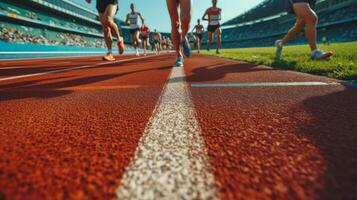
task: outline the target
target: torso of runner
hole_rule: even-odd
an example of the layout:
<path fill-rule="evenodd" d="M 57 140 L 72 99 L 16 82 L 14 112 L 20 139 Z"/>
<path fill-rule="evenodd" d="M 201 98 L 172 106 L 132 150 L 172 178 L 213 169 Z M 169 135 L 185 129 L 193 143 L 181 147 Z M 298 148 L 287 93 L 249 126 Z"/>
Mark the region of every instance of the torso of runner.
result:
<path fill-rule="evenodd" d="M 155 41 L 159 41 L 160 39 L 160 34 L 158 32 L 154 32 L 153 35 L 153 40 Z"/>
<path fill-rule="evenodd" d="M 196 30 L 196 34 L 202 34 L 203 32 L 203 28 L 204 28 L 202 24 L 197 25 L 199 24 L 197 24 L 195 28 Z"/>
<path fill-rule="evenodd" d="M 139 13 L 135 12 L 134 13 L 132 12 L 130 13 L 129 14 L 129 19 L 130 29 L 137 29 L 139 28 L 138 23 Z"/>
<path fill-rule="evenodd" d="M 220 20 L 221 10 L 220 8 L 216 8 L 212 7 L 208 9 L 207 13 L 208 17 L 209 25 L 216 26 L 216 25 L 220 25 Z"/>
<path fill-rule="evenodd" d="M 150 32 L 148 27 L 147 26 L 143 26 L 142 28 L 141 26 L 141 31 L 142 37 L 147 38 L 148 37 Z"/>

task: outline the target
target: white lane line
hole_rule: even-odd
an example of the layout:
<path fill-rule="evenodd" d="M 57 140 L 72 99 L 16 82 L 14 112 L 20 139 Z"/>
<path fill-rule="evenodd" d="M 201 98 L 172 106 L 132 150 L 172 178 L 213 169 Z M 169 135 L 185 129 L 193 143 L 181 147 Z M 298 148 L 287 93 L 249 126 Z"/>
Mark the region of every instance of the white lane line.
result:
<path fill-rule="evenodd" d="M 210 83 L 204 84 L 191 84 L 192 87 L 267 87 L 286 86 L 319 86 L 336 85 L 340 85 L 340 83 L 332 82 L 333 83 L 317 82 L 258 82 L 254 83 L 216 83 L 208 84 Z"/>
<path fill-rule="evenodd" d="M 82 66 L 72 67 L 61 69 L 50 71 L 37 73 L 22 75 L 18 76 L 14 76 L 0 79 L 0 82 L 5 81 L 11 80 L 24 78 L 37 76 L 51 74 L 70 71 L 81 69 L 91 68 L 95 67 L 108 65 L 112 64 L 116 64 L 118 63 L 131 61 L 136 60 L 153 57 L 157 55 L 153 55 L 151 56 L 141 57 L 137 58 L 125 59 L 113 62 L 107 62 L 98 64 L 86 65 Z"/>
<path fill-rule="evenodd" d="M 184 77 L 184 73 L 182 68 L 173 68 L 170 78 L 157 104 L 154 112 L 144 132 L 143 136 L 140 140 L 134 156 L 131 162 L 127 168 L 116 194 L 116 199 L 148 199 L 152 200 L 163 199 L 218 199 L 214 186 L 214 178 L 210 171 L 207 159 L 207 155 L 199 126 L 195 116 L 194 108 L 190 98 L 190 93 Z"/>

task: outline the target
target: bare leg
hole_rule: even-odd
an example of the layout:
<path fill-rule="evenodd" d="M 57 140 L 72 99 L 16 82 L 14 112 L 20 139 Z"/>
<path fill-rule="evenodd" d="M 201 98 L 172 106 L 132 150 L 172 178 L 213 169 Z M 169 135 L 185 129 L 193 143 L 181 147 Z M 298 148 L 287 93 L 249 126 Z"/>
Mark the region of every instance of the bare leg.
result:
<path fill-rule="evenodd" d="M 297 20 L 295 24 L 284 37 L 280 44 L 280 45 L 284 45 L 285 44 L 298 34 L 300 33 L 305 26 L 305 23 L 303 19 L 299 17 L 297 17 Z"/>
<path fill-rule="evenodd" d="M 198 52 L 200 52 L 201 42 L 201 38 L 200 40 L 197 36 L 197 46 Z"/>
<path fill-rule="evenodd" d="M 215 32 L 215 33 L 217 37 L 216 50 L 218 51 L 220 49 L 221 43 L 221 30 L 219 27 Z"/>
<path fill-rule="evenodd" d="M 167 5 L 168 9 L 171 19 L 171 33 L 173 42 L 176 52 L 177 56 L 181 56 L 182 58 L 182 55 L 180 47 L 179 28 L 180 20 L 179 22 L 178 12 L 177 8 L 178 10 L 179 1 L 177 0 L 167 0 Z"/>
<path fill-rule="evenodd" d="M 190 28 L 191 14 L 191 4 L 192 4 L 191 0 L 180 0 L 180 10 L 181 28 L 182 32 L 181 39 L 182 40 L 185 38 Z"/>
<path fill-rule="evenodd" d="M 209 31 L 208 34 L 207 46 L 208 50 L 210 47 L 211 42 L 212 44 L 213 38 L 213 33 Z"/>
<path fill-rule="evenodd" d="M 145 56 L 147 52 L 147 45 L 148 47 L 147 42 L 147 40 L 144 40 L 143 42 L 144 52 Z"/>
<path fill-rule="evenodd" d="M 117 5 L 111 4 L 112 5 L 108 5 L 104 14 L 106 23 L 109 28 L 110 26 L 111 31 L 113 32 L 115 36 L 118 40 L 119 42 L 120 38 L 120 33 L 117 25 L 114 21 L 114 16 L 117 10 Z"/>
<path fill-rule="evenodd" d="M 109 26 L 107 26 L 107 25 L 104 14 L 99 14 L 99 18 L 103 27 L 104 35 L 104 39 L 107 47 L 110 52 L 112 49 L 112 39 L 111 30 Z"/>
<path fill-rule="evenodd" d="M 312 51 L 316 49 L 317 49 L 316 38 L 316 31 L 317 17 L 314 11 L 310 8 L 309 4 L 305 3 L 297 3 L 293 5 L 294 12 L 296 13 L 297 17 L 297 21 L 295 25 L 284 38 L 282 42 L 282 44 L 284 44 L 297 34 L 301 32 L 301 31 L 305 26 L 306 37 Z"/>

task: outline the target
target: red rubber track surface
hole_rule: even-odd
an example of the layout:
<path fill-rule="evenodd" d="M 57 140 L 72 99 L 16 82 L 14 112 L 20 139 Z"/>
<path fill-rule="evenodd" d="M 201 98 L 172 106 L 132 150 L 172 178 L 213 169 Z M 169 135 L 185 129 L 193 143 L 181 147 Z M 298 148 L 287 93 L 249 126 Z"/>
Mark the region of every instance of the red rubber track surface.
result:
<path fill-rule="evenodd" d="M 230 87 L 190 88 L 202 133 L 208 152 L 209 161 L 213 169 L 217 189 L 222 199 L 357 199 L 357 103 L 357 89 L 338 85 L 323 86 L 256 87 Z M 313 81 L 332 82 L 336 80 L 293 72 L 283 71 L 255 65 L 208 57 L 195 57 L 186 64 L 186 75 L 188 83 L 230 83 L 253 82 L 278 82 Z"/>
<path fill-rule="evenodd" d="M 0 126 L 0 199 L 112 199 L 119 184 L 125 168 L 131 159 L 148 120 L 151 116 L 155 106 L 169 75 L 173 58 L 169 56 L 156 56 L 135 61 L 116 63 L 103 66 L 0 82 L 0 111 L 1 115 Z M 3 78 L 15 75 L 42 72 L 55 69 L 99 63 L 103 63 L 99 57 L 85 58 L 47 59 L 38 60 L 2 62 L 0 67 L 22 67 L 12 71 L 0 71 Z M 57 64 L 66 61 L 67 64 L 58 66 Z M 129 57 L 120 57 L 124 59 Z"/>

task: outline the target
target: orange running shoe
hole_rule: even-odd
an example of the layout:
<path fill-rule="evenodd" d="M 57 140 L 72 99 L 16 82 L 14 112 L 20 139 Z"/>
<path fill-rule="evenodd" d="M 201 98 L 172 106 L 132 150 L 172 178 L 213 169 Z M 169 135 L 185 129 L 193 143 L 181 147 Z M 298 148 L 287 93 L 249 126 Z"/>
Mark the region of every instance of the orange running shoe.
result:
<path fill-rule="evenodd" d="M 124 53 L 125 47 L 124 40 L 121 36 L 120 39 L 118 43 L 119 54 L 122 55 Z"/>
<path fill-rule="evenodd" d="M 113 55 L 111 55 L 113 54 L 109 52 L 101 59 L 108 61 L 115 61 L 115 59 Z"/>

